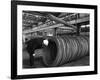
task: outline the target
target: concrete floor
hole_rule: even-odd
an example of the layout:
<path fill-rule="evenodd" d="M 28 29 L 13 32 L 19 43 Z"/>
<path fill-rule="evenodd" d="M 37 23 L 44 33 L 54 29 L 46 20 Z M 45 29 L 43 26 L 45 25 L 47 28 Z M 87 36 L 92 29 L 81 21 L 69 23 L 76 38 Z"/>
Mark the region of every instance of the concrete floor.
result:
<path fill-rule="evenodd" d="M 23 50 L 23 68 L 40 68 L 45 67 L 43 64 L 42 59 L 35 59 L 34 65 L 35 64 L 34 66 L 29 66 L 29 56 L 26 50 Z M 67 66 L 88 66 L 89 64 L 89 56 L 85 56 L 80 59 L 67 63 L 61 66 L 63 67 L 64 65 L 64 67 Z"/>

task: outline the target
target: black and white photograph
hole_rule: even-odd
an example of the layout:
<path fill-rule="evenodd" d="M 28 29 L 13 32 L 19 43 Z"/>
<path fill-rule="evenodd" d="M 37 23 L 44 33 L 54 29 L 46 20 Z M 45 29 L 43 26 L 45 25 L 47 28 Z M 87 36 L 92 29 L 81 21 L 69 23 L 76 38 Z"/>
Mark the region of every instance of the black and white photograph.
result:
<path fill-rule="evenodd" d="M 23 48 L 22 52 L 23 62 L 23 68 L 34 68 L 58 67 L 77 66 L 88 66 L 90 62 L 89 59 L 89 38 L 90 20 L 90 14 L 85 13 L 81 13 L 57 12 L 48 12 L 30 11 L 23 11 L 22 14 L 22 35 L 23 45 L 22 43 Z"/>
<path fill-rule="evenodd" d="M 12 20 L 13 28 L 12 29 L 14 34 L 11 36 L 15 37 L 13 38 L 13 42 L 17 43 L 12 45 L 15 46 L 15 51 L 11 51 L 16 53 L 11 55 L 13 56 L 12 61 L 12 67 L 17 66 L 11 70 L 15 70 L 15 72 L 12 71 L 12 75 L 14 76 L 13 74 L 21 76 L 26 78 L 30 76 L 31 77 L 39 77 L 38 75 L 40 75 L 40 77 L 52 77 L 51 75 L 56 76 L 56 75 L 60 76 L 67 75 L 75 75 L 80 74 L 80 75 L 96 73 L 96 59 L 95 59 L 97 54 L 95 50 L 96 43 L 95 42 L 96 37 L 95 36 L 96 32 L 96 28 L 93 27 L 97 27 L 96 22 L 96 6 L 82 5 L 66 4 L 49 3 L 35 2 L 27 2 L 29 3 L 22 1 L 21 4 L 19 0 L 19 2 L 16 2 L 16 6 L 14 6 L 14 2 L 12 7 L 16 7 L 11 9 L 14 11 L 12 12 L 13 16 Z M 73 7 L 70 6 L 73 5 Z M 15 25 L 16 28 L 14 28 Z"/>

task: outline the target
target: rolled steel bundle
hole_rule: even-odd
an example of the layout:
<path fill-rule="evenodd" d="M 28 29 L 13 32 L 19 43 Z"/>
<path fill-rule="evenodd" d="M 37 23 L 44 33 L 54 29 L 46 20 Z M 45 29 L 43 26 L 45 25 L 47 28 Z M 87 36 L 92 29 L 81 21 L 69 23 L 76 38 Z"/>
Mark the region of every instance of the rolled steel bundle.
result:
<path fill-rule="evenodd" d="M 40 54 L 37 53 L 35 56 L 40 56 L 41 54 L 44 63 L 46 67 L 47 66 L 59 66 L 71 61 L 78 59 L 84 56 L 89 54 L 89 37 L 87 36 L 59 36 L 55 37 L 46 37 L 47 40 L 48 38 L 49 43 L 47 47 L 46 45 L 43 49 L 44 52 Z"/>

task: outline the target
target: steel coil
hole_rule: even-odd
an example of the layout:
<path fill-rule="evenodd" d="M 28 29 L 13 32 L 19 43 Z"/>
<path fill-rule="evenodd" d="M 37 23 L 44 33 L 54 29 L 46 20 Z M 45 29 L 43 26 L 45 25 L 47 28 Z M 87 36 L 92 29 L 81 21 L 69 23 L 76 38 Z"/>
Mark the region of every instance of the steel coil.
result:
<path fill-rule="evenodd" d="M 49 43 L 49 45 L 44 47 L 43 50 L 45 52 L 41 53 L 43 61 L 46 67 L 47 66 L 59 66 L 69 62 L 80 58 L 86 55 L 89 55 L 89 36 L 65 36 L 64 34 L 64 36 L 48 37 L 43 37 L 44 39 L 48 39 Z M 37 52 L 36 56 L 39 56 Z"/>

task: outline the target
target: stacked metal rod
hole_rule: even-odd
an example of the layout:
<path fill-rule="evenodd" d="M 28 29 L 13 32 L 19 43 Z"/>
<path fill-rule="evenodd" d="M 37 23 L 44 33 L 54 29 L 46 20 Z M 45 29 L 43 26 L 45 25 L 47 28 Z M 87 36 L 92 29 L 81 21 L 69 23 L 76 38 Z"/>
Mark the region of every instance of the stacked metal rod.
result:
<path fill-rule="evenodd" d="M 61 36 L 57 37 L 49 37 L 45 38 L 48 39 L 49 43 L 49 45 L 44 47 L 42 50 L 44 51 L 40 54 L 41 53 L 37 53 L 36 52 L 35 57 L 39 57 L 41 56 L 43 60 L 43 62 L 45 65 L 46 66 L 59 66 L 69 62 L 80 58 L 84 56 L 89 55 L 89 37 L 87 36 Z"/>

